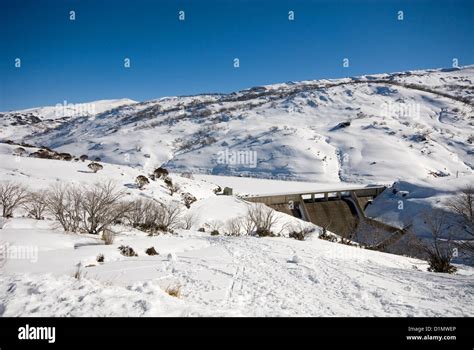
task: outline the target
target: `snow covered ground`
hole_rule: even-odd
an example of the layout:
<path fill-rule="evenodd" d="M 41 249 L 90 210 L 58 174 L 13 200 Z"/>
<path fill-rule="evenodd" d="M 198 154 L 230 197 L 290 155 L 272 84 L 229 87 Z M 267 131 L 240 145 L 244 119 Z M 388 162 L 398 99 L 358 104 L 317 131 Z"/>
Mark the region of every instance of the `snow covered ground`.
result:
<path fill-rule="evenodd" d="M 168 234 L 150 237 L 145 233 L 126 226 L 114 226 L 117 236 L 113 245 L 106 245 L 95 235 L 67 233 L 58 229 L 54 221 L 23 218 L 8 219 L 0 230 L 1 257 L 0 298 L 0 315 L 5 316 L 287 316 L 472 316 L 474 312 L 472 301 L 474 290 L 474 268 L 458 264 L 458 274 L 450 275 L 427 272 L 427 263 L 420 260 L 347 246 L 318 239 L 319 228 L 305 241 L 283 238 L 273 238 L 210 236 L 209 232 L 198 232 L 197 228 L 244 214 L 248 205 L 235 197 L 215 196 L 210 178 L 193 180 L 171 175 L 199 199 L 188 211 L 197 217 L 191 230 L 178 230 L 175 235 Z M 153 182 L 145 190 L 139 190 L 130 185 L 139 171 L 125 166 L 104 163 L 104 169 L 96 174 L 85 172 L 87 163 L 17 157 L 10 154 L 14 146 L 2 145 L 0 157 L 2 179 L 16 180 L 37 188 L 44 188 L 55 182 L 74 182 L 85 185 L 109 178 L 130 192 L 130 196 L 150 196 L 165 201 L 173 200 L 165 188 Z M 129 245 L 138 253 L 138 257 L 124 257 L 117 248 L 121 245 Z M 181 294 L 179 298 L 168 295 L 166 289 L 179 286 Z M 299 220 L 280 213 L 280 224 Z M 160 255 L 147 256 L 145 250 L 153 246 Z M 104 263 L 96 262 L 99 254 L 104 256 Z M 80 270 L 81 279 L 73 277 Z"/>
<path fill-rule="evenodd" d="M 230 237 L 211 236 L 195 231 L 180 231 L 177 236 L 163 235 L 149 238 L 142 233 L 122 232 L 112 246 L 105 246 L 95 237 L 73 234 L 52 230 L 44 223 L 39 228 L 36 222 L 26 219 L 15 219 L 8 222 L 0 232 L 2 241 L 25 248 L 31 245 L 38 246 L 36 260 L 32 254 L 21 259 L 10 258 L 4 263 L 0 285 L 0 314 L 6 316 L 254 316 L 474 316 L 474 269 L 462 265 L 456 275 L 439 274 L 426 272 L 426 263 L 420 260 L 376 252 L 324 241 L 315 237 L 303 242 L 285 238 Z M 130 244 L 138 253 L 138 257 L 123 257 L 116 248 L 121 244 Z M 180 286 L 181 294 L 179 298 L 168 295 L 165 289 Z M 153 245 L 160 255 L 148 256 L 143 251 Z M 81 263 L 82 279 L 72 277 Z M 104 263 L 96 263 L 97 254 L 104 254 Z"/>

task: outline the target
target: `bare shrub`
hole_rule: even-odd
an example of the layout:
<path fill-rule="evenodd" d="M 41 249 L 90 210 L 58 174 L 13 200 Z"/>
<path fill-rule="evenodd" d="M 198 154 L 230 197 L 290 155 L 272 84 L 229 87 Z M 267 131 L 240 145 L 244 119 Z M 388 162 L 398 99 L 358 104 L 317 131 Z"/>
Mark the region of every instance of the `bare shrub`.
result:
<path fill-rule="evenodd" d="M 82 191 L 75 186 L 71 185 L 56 184 L 52 186 L 48 191 L 46 197 L 46 204 L 48 212 L 52 214 L 62 227 L 64 231 L 74 232 L 78 231 L 81 219 L 81 213 Z"/>
<path fill-rule="evenodd" d="M 130 202 L 129 206 L 129 210 L 126 215 L 129 222 L 133 227 L 139 227 L 145 220 L 145 216 L 146 216 L 150 206 L 151 206 L 152 202 L 151 200 L 147 200 L 140 198 L 140 199 Z"/>
<path fill-rule="evenodd" d="M 103 166 L 100 164 L 96 162 L 91 162 L 88 166 L 88 168 L 92 170 L 95 173 L 99 172 L 98 171 L 103 169 Z"/>
<path fill-rule="evenodd" d="M 447 201 L 446 205 L 449 210 L 457 214 L 457 222 L 456 222 L 459 233 L 463 233 L 469 238 L 458 245 L 462 248 L 474 253 L 474 188 L 471 184 L 461 188 L 459 193 L 451 200 Z"/>
<path fill-rule="evenodd" d="M 114 232 L 107 228 L 104 228 L 102 234 L 102 240 L 103 240 L 105 245 L 112 245 L 114 241 L 115 237 L 115 236 Z"/>
<path fill-rule="evenodd" d="M 223 224 L 221 221 L 217 220 L 213 220 L 206 224 L 206 225 L 209 229 L 211 232 L 211 236 L 212 234 L 212 232 L 219 232 L 222 230 Z"/>
<path fill-rule="evenodd" d="M 45 189 L 40 191 L 32 192 L 28 193 L 28 195 L 25 201 L 22 206 L 26 211 L 29 216 L 37 220 L 41 220 L 44 219 L 44 214 L 47 208 L 46 197 L 46 193 Z"/>
<path fill-rule="evenodd" d="M 112 182 L 108 181 L 103 183 L 97 183 L 90 188 L 84 191 L 81 200 L 81 228 L 85 231 L 91 234 L 98 234 L 103 231 L 106 227 L 123 218 L 130 209 L 130 205 L 127 203 L 121 203 L 120 200 L 126 194 L 122 191 L 117 190 Z"/>
<path fill-rule="evenodd" d="M 158 211 L 157 222 L 158 226 L 162 227 L 166 231 L 171 232 L 175 229 L 179 227 L 180 222 L 181 210 L 182 212 L 179 202 L 173 202 L 166 204 L 160 203 L 159 206 L 160 210 Z"/>
<path fill-rule="evenodd" d="M 330 220 L 330 222 L 323 226 L 321 226 L 321 232 L 318 238 L 324 240 L 331 242 L 336 242 L 338 241 L 338 237 L 330 232 L 328 229 L 331 225 L 332 223 Z"/>
<path fill-rule="evenodd" d="M 236 217 L 227 220 L 224 225 L 224 231 L 226 235 L 231 236 L 240 236 L 242 231 L 243 225 L 243 218 L 241 217 Z"/>
<path fill-rule="evenodd" d="M 175 229 L 182 227 L 181 206 L 179 202 L 174 201 L 168 204 L 161 203 L 150 199 L 145 200 L 141 199 L 140 200 L 133 202 L 129 206 L 131 209 L 128 214 L 129 220 L 133 226 L 151 234 L 161 231 L 162 232 L 171 232 Z"/>
<path fill-rule="evenodd" d="M 378 250 L 384 251 L 385 247 L 381 246 L 382 243 L 390 238 L 394 233 L 389 232 L 380 225 L 375 224 L 377 223 L 361 219 L 354 227 L 352 231 L 346 238 L 357 242 L 368 247 L 376 247 L 380 246 Z"/>
<path fill-rule="evenodd" d="M 268 236 L 274 236 L 272 229 L 277 222 L 277 218 L 274 210 L 262 204 L 250 205 L 247 212 L 248 219 L 253 222 L 255 228 L 255 232 L 259 237 Z"/>
<path fill-rule="evenodd" d="M 15 209 L 26 202 L 28 197 L 28 192 L 26 187 L 20 184 L 14 183 L 9 181 L 0 184 L 0 204 L 2 208 L 2 217 L 12 217 Z"/>

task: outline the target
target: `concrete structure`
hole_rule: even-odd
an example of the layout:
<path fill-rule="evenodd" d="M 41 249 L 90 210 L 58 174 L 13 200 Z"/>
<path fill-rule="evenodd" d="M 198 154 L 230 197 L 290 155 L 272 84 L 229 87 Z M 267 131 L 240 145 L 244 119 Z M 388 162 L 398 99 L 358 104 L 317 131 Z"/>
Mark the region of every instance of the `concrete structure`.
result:
<path fill-rule="evenodd" d="M 372 200 L 385 190 L 386 186 L 371 186 L 356 188 L 314 191 L 257 196 L 250 196 L 243 198 L 248 201 L 264 203 L 278 211 L 309 221 L 328 230 L 344 237 L 348 237 L 355 229 L 357 225 L 362 219 L 370 224 L 383 229 L 394 234 L 398 229 L 366 217 L 365 210 Z"/>

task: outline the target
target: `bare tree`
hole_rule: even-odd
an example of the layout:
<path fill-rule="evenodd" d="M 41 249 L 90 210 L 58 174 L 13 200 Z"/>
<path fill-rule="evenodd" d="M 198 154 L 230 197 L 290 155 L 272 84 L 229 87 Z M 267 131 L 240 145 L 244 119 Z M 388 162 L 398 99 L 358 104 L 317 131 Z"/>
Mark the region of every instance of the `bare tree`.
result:
<path fill-rule="evenodd" d="M 130 209 L 130 203 L 120 202 L 125 193 L 116 189 L 115 185 L 110 181 L 102 183 L 97 183 L 83 193 L 81 205 L 81 225 L 82 229 L 91 234 L 98 234 L 103 231 L 106 227 L 123 218 Z"/>
<path fill-rule="evenodd" d="M 45 190 L 39 190 L 41 191 L 30 192 L 27 197 L 26 201 L 23 204 L 23 208 L 27 211 L 28 215 L 32 217 L 37 220 L 40 220 L 44 218 L 44 214 L 47 208 L 47 204 L 46 199 L 47 195 Z"/>
<path fill-rule="evenodd" d="M 74 232 L 78 231 L 81 218 L 81 211 L 82 193 L 80 189 L 72 185 L 57 184 L 52 186 L 48 191 L 45 199 L 48 212 L 52 214 L 65 231 Z"/>
<path fill-rule="evenodd" d="M 7 181 L 9 182 L 0 183 L 0 204 L 2 208 L 2 217 L 9 217 L 13 216 L 13 211 L 19 206 L 25 203 L 27 199 L 28 193 L 27 188 L 23 185 Z"/>
<path fill-rule="evenodd" d="M 181 227 L 186 230 L 190 230 L 194 224 L 196 220 L 196 218 L 194 214 L 188 211 L 183 216 L 182 214 L 181 221 L 182 225 Z"/>
<path fill-rule="evenodd" d="M 456 271 L 456 267 L 451 264 L 455 249 L 452 238 L 452 227 L 449 223 L 446 212 L 439 210 L 434 211 L 423 215 L 424 220 L 427 227 L 432 236 L 432 240 L 423 242 L 420 241 L 420 249 L 427 255 L 429 264 L 429 271 L 438 272 L 444 272 L 451 273 Z"/>
<path fill-rule="evenodd" d="M 272 229 L 276 222 L 277 222 L 277 218 L 274 210 L 262 204 L 257 204 L 248 206 L 247 216 L 249 220 L 253 222 L 255 229 L 256 234 L 259 236 L 274 236 Z"/>
<path fill-rule="evenodd" d="M 457 222 L 459 233 L 462 233 L 471 238 L 464 241 L 460 244 L 461 248 L 474 252 L 474 188 L 471 184 L 461 189 L 458 195 L 457 195 L 451 200 L 447 201 L 446 205 L 449 210 L 457 214 Z"/>
<path fill-rule="evenodd" d="M 242 227 L 245 234 L 251 234 L 255 231 L 256 227 L 252 217 L 247 214 L 243 218 L 242 216 L 241 223 Z"/>

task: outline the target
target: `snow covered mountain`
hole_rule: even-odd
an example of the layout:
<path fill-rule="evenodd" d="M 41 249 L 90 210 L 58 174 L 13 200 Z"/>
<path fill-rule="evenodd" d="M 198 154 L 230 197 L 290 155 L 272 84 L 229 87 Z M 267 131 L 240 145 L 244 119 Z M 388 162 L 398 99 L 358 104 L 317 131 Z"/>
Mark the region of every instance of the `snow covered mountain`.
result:
<path fill-rule="evenodd" d="M 197 173 L 329 182 L 388 183 L 398 179 L 406 180 L 472 174 L 474 163 L 472 145 L 473 140 L 474 65 L 458 69 L 441 69 L 366 76 L 343 79 L 295 82 L 257 87 L 229 94 L 214 94 L 165 98 L 139 103 L 121 100 L 97 109 L 95 114 L 55 119 L 54 123 L 39 123 L 30 135 L 5 126 L 5 122 L 21 114 L 44 120 L 50 118 L 51 109 L 45 108 L 32 111 L 2 113 L 2 138 L 22 139 L 33 144 L 47 146 L 61 151 L 98 157 L 108 162 L 151 169 L 161 164 L 170 169 Z"/>

